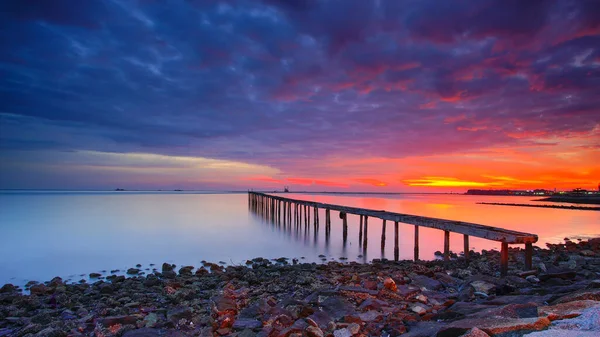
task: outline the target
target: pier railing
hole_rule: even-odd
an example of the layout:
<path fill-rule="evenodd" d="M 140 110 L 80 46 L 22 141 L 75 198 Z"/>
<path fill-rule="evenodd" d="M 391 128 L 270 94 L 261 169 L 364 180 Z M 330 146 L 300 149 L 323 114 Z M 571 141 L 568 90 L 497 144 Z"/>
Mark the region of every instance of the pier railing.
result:
<path fill-rule="evenodd" d="M 502 276 L 506 276 L 508 269 L 508 244 L 525 244 L 525 265 L 528 270 L 532 268 L 533 243 L 538 241 L 537 235 L 473 223 L 391 212 L 383 210 L 376 210 L 302 200 L 288 198 L 275 195 L 256 192 L 248 192 L 249 207 L 255 211 L 270 219 L 280 221 L 301 223 L 303 219 L 306 224 L 310 223 L 310 213 L 314 214 L 314 225 L 317 229 L 319 225 L 319 209 L 325 209 L 325 235 L 329 236 L 331 225 L 331 211 L 338 211 L 343 227 L 343 240 L 346 241 L 348 228 L 347 218 L 348 214 L 354 214 L 360 216 L 359 229 L 359 240 L 365 251 L 368 243 L 368 224 L 369 217 L 381 219 L 383 228 L 381 242 L 383 247 L 385 243 L 385 228 L 388 221 L 393 221 L 395 226 L 394 232 L 396 245 L 394 251 L 396 261 L 399 253 L 398 242 L 398 224 L 402 223 L 414 225 L 414 260 L 419 260 L 419 227 L 435 228 L 444 231 L 444 250 L 443 255 L 445 260 L 450 260 L 450 232 L 463 234 L 464 246 L 464 258 L 469 261 L 469 237 L 472 236 L 494 241 L 501 242 L 501 252 L 500 271 Z"/>

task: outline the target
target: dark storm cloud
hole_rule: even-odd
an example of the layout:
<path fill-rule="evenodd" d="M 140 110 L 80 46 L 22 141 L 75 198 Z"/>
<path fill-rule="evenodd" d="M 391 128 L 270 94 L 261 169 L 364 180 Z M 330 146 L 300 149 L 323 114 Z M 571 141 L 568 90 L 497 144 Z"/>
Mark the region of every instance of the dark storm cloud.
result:
<path fill-rule="evenodd" d="M 294 161 L 284 159 L 344 155 L 397 157 L 458 151 L 523 142 L 528 134 L 559 135 L 593 130 L 599 124 L 600 14 L 597 1 L 528 1 L 506 0 L 461 1 L 168 1 L 62 1 L 5 1 L 2 5 L 0 40 L 0 139 L 3 149 L 42 149 L 128 151 L 204 156 L 294 167 Z"/>

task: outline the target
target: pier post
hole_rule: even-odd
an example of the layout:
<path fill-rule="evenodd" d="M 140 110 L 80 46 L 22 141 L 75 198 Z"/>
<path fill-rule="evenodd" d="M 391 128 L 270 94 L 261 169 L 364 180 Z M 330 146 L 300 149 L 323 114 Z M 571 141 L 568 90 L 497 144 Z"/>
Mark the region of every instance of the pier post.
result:
<path fill-rule="evenodd" d="M 362 246 L 363 228 L 363 215 L 360 215 L 359 230 L 359 247 Z"/>
<path fill-rule="evenodd" d="M 419 259 L 419 226 L 415 225 L 414 242 L 414 261 L 418 261 Z"/>
<path fill-rule="evenodd" d="M 399 224 L 398 221 L 395 221 L 394 226 L 394 260 L 397 261 L 399 260 L 399 232 L 398 234 L 399 227 L 398 229 Z"/>
<path fill-rule="evenodd" d="M 382 226 L 381 244 L 381 249 L 382 253 L 383 253 L 385 249 L 386 233 L 386 221 L 384 218 Z"/>
<path fill-rule="evenodd" d="M 340 213 L 341 218 L 342 216 L 343 224 L 343 243 L 345 247 L 347 240 L 348 229 L 347 218 L 347 214 L 345 213 Z"/>
<path fill-rule="evenodd" d="M 525 246 L 525 263 L 526 269 L 530 270 L 533 268 L 532 264 L 532 260 L 533 250 L 532 243 L 526 243 Z"/>
<path fill-rule="evenodd" d="M 501 247 L 501 255 L 500 272 L 502 277 L 506 276 L 508 271 L 508 243 L 504 242 L 502 242 Z"/>
<path fill-rule="evenodd" d="M 364 216 L 364 224 L 363 243 L 363 251 L 366 251 L 367 247 L 368 239 L 368 216 Z"/>
<path fill-rule="evenodd" d="M 325 221 L 326 225 L 329 225 L 330 223 L 330 209 L 326 209 L 325 212 Z"/>
<path fill-rule="evenodd" d="M 448 231 L 444 231 L 444 261 L 449 261 L 450 259 L 450 247 L 449 249 L 450 243 L 450 232 Z"/>
<path fill-rule="evenodd" d="M 466 234 L 463 235 L 464 239 L 464 257 L 467 263 L 469 262 L 470 258 L 470 253 L 469 236 Z"/>

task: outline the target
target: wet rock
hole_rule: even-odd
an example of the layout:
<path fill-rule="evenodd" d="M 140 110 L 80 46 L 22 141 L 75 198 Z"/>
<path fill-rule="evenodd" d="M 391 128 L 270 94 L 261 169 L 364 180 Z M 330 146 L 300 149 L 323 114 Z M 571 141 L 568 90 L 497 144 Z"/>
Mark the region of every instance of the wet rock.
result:
<path fill-rule="evenodd" d="M 67 333 L 59 329 L 57 329 L 52 327 L 48 327 L 43 330 L 40 331 L 34 336 L 39 337 L 66 337 Z"/>
<path fill-rule="evenodd" d="M 136 268 L 129 268 L 126 273 L 130 275 L 136 275 L 140 273 L 140 270 Z"/>
<path fill-rule="evenodd" d="M 164 263 L 163 262 L 161 271 L 164 273 L 165 272 L 170 272 L 174 271 L 175 267 L 177 267 L 173 264 Z"/>
<path fill-rule="evenodd" d="M 397 288 L 396 283 L 392 278 L 388 277 L 387 276 L 384 280 L 384 287 L 389 290 L 395 292 L 397 291 Z"/>
<path fill-rule="evenodd" d="M 193 313 L 191 308 L 184 306 L 179 306 L 168 311 L 167 314 L 167 320 L 171 322 L 177 322 L 182 319 L 191 320 L 192 316 Z"/>
<path fill-rule="evenodd" d="M 192 276 L 192 270 L 195 268 L 192 266 L 185 266 L 179 269 L 179 275 L 186 276 Z"/>
<path fill-rule="evenodd" d="M 96 322 L 106 327 L 109 327 L 117 324 L 124 325 L 135 325 L 138 320 L 142 319 L 143 318 L 139 315 L 124 315 L 120 316 L 112 316 L 100 318 L 97 319 Z"/>
<path fill-rule="evenodd" d="M 540 318 L 533 318 L 515 319 L 511 318 L 475 319 L 465 319 L 453 322 L 440 329 L 437 336 L 450 336 L 464 334 L 474 327 L 477 327 L 489 335 L 493 336 L 498 335 L 522 332 L 537 331 L 545 329 L 550 325 L 550 321 L 546 317 Z"/>
<path fill-rule="evenodd" d="M 426 306 L 422 304 L 417 303 L 413 303 L 409 305 L 410 310 L 420 315 L 422 315 L 426 314 L 429 307 Z"/>
<path fill-rule="evenodd" d="M 47 293 L 50 290 L 43 284 L 38 284 L 31 286 L 30 289 L 29 288 L 31 294 L 40 295 Z"/>
<path fill-rule="evenodd" d="M 589 300 L 600 301 L 600 289 L 595 289 L 593 290 L 584 290 L 578 291 L 574 293 L 563 296 L 557 299 L 553 302 L 554 304 L 563 303 L 582 300 Z"/>
<path fill-rule="evenodd" d="M 538 276 L 539 280 L 544 281 L 554 278 L 564 279 L 565 280 L 569 280 L 575 278 L 576 274 L 576 272 L 571 270 L 567 271 L 560 271 L 548 273 L 539 274 Z"/>
<path fill-rule="evenodd" d="M 476 327 L 473 328 L 463 335 L 460 337 L 490 337 L 488 334 Z"/>
<path fill-rule="evenodd" d="M 258 320 L 254 319 L 243 319 L 243 318 L 235 321 L 232 327 L 232 328 L 237 330 L 250 329 L 257 329 L 262 327 L 262 322 Z"/>
<path fill-rule="evenodd" d="M 474 288 L 475 292 L 478 292 L 483 293 L 487 295 L 492 294 L 494 291 L 495 293 L 496 285 L 485 281 L 478 280 L 471 283 L 470 285 Z"/>
<path fill-rule="evenodd" d="M 320 328 L 312 326 L 308 326 L 305 331 L 308 337 L 322 337 L 324 336 L 323 332 Z"/>
<path fill-rule="evenodd" d="M 126 337 L 157 337 L 162 336 L 162 335 L 158 329 L 148 328 L 140 328 L 142 329 L 138 329 L 127 331 L 121 336 Z"/>
<path fill-rule="evenodd" d="M 89 276 L 91 278 L 98 278 L 102 276 L 100 273 L 90 273 Z"/>
<path fill-rule="evenodd" d="M 539 308 L 539 316 L 547 316 L 551 321 L 572 318 L 579 316 L 585 310 L 589 308 L 596 307 L 600 309 L 600 302 L 591 300 L 583 300 L 579 301 L 575 301 L 562 303 L 550 306 L 543 306 Z"/>
<path fill-rule="evenodd" d="M 9 293 L 16 292 L 17 290 L 17 288 L 13 285 L 9 283 L 4 285 L 0 288 L 0 293 Z"/>
<path fill-rule="evenodd" d="M 540 282 L 540 279 L 533 275 L 529 275 L 531 276 L 527 276 L 526 279 L 529 282 L 533 284 L 536 284 Z"/>
<path fill-rule="evenodd" d="M 144 316 L 144 326 L 147 328 L 152 328 L 156 326 L 159 320 L 158 316 L 157 314 L 152 312 L 153 313 L 149 313 L 145 318 Z"/>
<path fill-rule="evenodd" d="M 333 297 L 329 297 L 321 303 L 322 309 L 333 318 L 336 320 L 340 319 L 342 317 L 355 313 L 355 310 L 353 305 L 345 299 L 341 297 L 335 296 L 331 296 Z"/>
<path fill-rule="evenodd" d="M 432 291 L 439 290 L 443 288 L 443 285 L 438 281 L 429 277 L 422 275 L 418 275 L 414 274 L 409 276 L 411 280 L 411 285 L 415 285 L 423 290 L 427 290 Z"/>

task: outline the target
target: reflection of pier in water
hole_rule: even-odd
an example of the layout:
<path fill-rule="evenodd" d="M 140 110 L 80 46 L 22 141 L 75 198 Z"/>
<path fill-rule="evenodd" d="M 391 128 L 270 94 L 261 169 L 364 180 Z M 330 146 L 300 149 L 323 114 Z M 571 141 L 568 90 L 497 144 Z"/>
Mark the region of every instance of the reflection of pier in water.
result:
<path fill-rule="evenodd" d="M 324 210 L 325 217 L 324 222 L 325 248 L 329 247 L 331 236 L 331 210 L 338 211 L 338 215 L 342 222 L 342 240 L 344 253 L 348 243 L 348 214 L 354 214 L 359 216 L 359 248 L 361 248 L 365 257 L 368 245 L 368 231 L 369 217 L 382 219 L 381 252 L 383 258 L 386 244 L 386 231 L 387 221 L 394 221 L 394 260 L 399 260 L 399 223 L 414 225 L 414 260 L 419 260 L 419 227 L 428 227 L 444 231 L 444 260 L 450 260 L 450 232 L 463 234 L 464 246 L 464 258 L 469 261 L 469 235 L 489 240 L 501 242 L 501 274 L 506 275 L 508 268 L 508 244 L 525 244 L 525 263 L 527 270 L 532 268 L 533 243 L 538 241 L 537 235 L 477 224 L 420 216 L 330 204 L 288 198 L 256 192 L 248 192 L 248 201 L 250 210 L 263 218 L 277 228 L 294 235 L 296 241 L 300 239 L 301 231 L 304 231 L 304 240 L 310 240 L 309 236 L 312 229 L 313 237 L 313 245 L 317 245 L 320 224 L 319 209 Z"/>

